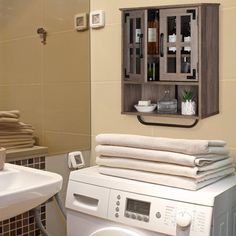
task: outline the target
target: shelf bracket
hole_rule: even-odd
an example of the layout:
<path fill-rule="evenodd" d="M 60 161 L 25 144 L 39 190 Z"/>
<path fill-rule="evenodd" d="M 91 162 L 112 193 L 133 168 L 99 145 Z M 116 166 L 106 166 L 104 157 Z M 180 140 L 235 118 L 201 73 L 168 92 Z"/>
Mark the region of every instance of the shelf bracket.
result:
<path fill-rule="evenodd" d="M 193 123 L 189 125 L 176 124 L 166 123 L 150 122 L 148 122 L 144 121 L 140 115 L 137 115 L 137 118 L 140 123 L 144 125 L 153 126 L 159 126 L 170 127 L 185 128 L 191 128 L 197 125 L 197 124 L 199 120 L 197 119 L 195 119 Z"/>
<path fill-rule="evenodd" d="M 194 9 L 190 9 L 186 10 L 187 13 L 191 13 L 192 15 L 193 20 L 197 19 L 196 18 L 196 10 Z"/>

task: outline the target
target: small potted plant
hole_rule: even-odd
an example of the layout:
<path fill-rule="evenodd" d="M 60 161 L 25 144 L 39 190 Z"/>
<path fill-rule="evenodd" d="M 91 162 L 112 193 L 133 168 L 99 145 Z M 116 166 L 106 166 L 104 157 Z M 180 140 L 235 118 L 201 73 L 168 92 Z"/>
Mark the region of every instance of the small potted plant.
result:
<path fill-rule="evenodd" d="M 183 95 L 183 100 L 181 104 L 181 114 L 184 115 L 195 115 L 196 113 L 196 105 L 195 101 L 193 101 L 194 96 L 192 91 L 190 90 L 183 90 L 185 91 L 181 94 Z"/>

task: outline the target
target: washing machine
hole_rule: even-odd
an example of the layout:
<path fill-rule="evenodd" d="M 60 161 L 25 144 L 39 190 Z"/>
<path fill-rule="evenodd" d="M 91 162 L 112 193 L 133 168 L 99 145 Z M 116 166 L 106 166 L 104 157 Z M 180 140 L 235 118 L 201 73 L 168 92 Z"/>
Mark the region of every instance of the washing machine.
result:
<path fill-rule="evenodd" d="M 99 174 L 98 168 L 95 166 L 71 172 L 69 180 L 66 200 L 67 216 L 67 236 L 162 236 L 166 235 L 187 236 L 236 236 L 236 179 L 235 175 L 223 179 L 215 183 L 205 187 L 197 191 L 192 191 L 126 179 Z"/>

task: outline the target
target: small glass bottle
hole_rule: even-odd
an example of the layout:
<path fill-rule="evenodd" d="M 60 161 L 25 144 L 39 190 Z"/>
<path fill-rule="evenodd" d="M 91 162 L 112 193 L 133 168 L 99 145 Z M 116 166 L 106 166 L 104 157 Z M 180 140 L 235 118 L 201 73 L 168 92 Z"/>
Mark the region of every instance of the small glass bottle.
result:
<path fill-rule="evenodd" d="M 170 114 L 177 113 L 177 99 L 171 98 L 170 97 L 170 92 L 169 90 L 165 90 L 164 95 L 164 97 L 160 100 L 157 102 L 157 111 L 160 113 L 166 113 Z"/>

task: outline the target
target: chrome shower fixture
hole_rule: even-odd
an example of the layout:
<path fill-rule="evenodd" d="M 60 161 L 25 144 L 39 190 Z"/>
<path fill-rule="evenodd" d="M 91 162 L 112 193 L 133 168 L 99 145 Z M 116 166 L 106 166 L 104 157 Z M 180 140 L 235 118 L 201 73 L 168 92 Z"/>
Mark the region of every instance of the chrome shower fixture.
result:
<path fill-rule="evenodd" d="M 42 28 L 38 28 L 37 30 L 37 34 L 39 34 L 41 39 L 41 43 L 45 45 L 46 44 L 47 32 L 44 28 L 40 27 Z"/>

